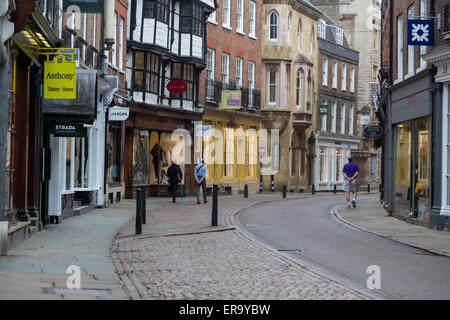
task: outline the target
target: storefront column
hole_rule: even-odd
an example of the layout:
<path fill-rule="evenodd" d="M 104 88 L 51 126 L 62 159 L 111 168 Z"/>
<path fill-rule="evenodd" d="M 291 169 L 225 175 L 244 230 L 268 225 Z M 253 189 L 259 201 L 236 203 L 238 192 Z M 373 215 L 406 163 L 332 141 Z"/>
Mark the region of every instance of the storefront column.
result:
<path fill-rule="evenodd" d="M 17 219 L 20 221 L 28 221 L 27 200 L 28 189 L 27 191 L 28 156 L 28 138 L 29 134 L 28 129 L 28 120 L 29 116 L 28 112 L 29 96 L 29 69 L 28 71 L 29 61 L 23 55 L 19 55 L 18 59 L 17 68 L 16 89 L 17 87 L 17 115 L 18 113 L 16 130 L 17 134 L 17 148 L 16 146 L 17 159 L 21 159 L 17 163 L 16 171 L 14 177 L 14 207 L 17 208 Z"/>
<path fill-rule="evenodd" d="M 28 150 L 28 161 L 27 194 L 27 208 L 28 212 L 31 217 L 38 217 L 37 187 L 38 182 L 37 177 L 37 171 L 39 162 L 39 158 L 37 156 L 37 142 L 38 136 L 37 123 L 38 117 L 37 98 L 36 91 L 37 93 L 36 77 L 40 71 L 35 67 L 31 67 L 30 73 L 29 118 L 29 127 Z"/>
<path fill-rule="evenodd" d="M 432 86 L 433 112 L 432 128 L 433 136 L 432 150 L 431 155 L 432 159 L 431 174 L 433 180 L 432 189 L 432 206 L 430 216 L 430 222 L 433 226 L 435 222 L 435 215 L 439 216 L 443 205 L 443 201 L 442 192 L 444 184 L 445 183 L 443 177 L 444 176 L 442 159 L 443 159 L 444 145 L 444 136 L 446 133 L 443 128 L 443 123 L 446 119 L 445 111 L 444 108 L 447 109 L 443 104 L 443 88 L 442 83 L 437 83 Z"/>

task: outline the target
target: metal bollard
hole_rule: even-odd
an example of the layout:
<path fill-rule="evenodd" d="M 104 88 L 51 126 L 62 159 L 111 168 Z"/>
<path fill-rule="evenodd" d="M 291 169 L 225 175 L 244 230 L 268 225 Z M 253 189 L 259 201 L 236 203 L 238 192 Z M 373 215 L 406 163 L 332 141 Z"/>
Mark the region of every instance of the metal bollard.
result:
<path fill-rule="evenodd" d="M 370 182 L 368 185 L 367 192 L 370 193 Z"/>
<path fill-rule="evenodd" d="M 271 191 L 274 192 L 275 190 L 274 175 L 271 175 Z"/>
<path fill-rule="evenodd" d="M 284 195 L 281 197 L 286 198 L 286 185 L 283 185 L 283 191 L 282 195 Z"/>
<path fill-rule="evenodd" d="M 260 185 L 259 192 L 262 193 L 263 191 L 263 177 L 264 176 L 260 175 Z"/>
<path fill-rule="evenodd" d="M 218 224 L 218 186 L 219 185 L 215 184 L 213 186 L 213 194 L 212 213 L 212 226 L 217 226 Z"/>
<path fill-rule="evenodd" d="M 312 193 L 314 196 L 315 192 L 315 186 L 313 183 L 312 188 Z"/>
<path fill-rule="evenodd" d="M 137 189 L 136 198 L 136 219 L 135 234 L 137 235 L 142 233 L 142 189 L 140 188 Z"/>
<path fill-rule="evenodd" d="M 337 192 L 337 188 L 336 183 L 333 188 L 333 193 L 336 194 Z"/>
<path fill-rule="evenodd" d="M 141 207 L 142 219 L 142 224 L 146 224 L 146 187 L 142 187 L 142 199 L 141 197 L 142 203 Z"/>
<path fill-rule="evenodd" d="M 248 198 L 248 186 L 249 185 L 245 184 L 244 191 L 244 198 Z"/>

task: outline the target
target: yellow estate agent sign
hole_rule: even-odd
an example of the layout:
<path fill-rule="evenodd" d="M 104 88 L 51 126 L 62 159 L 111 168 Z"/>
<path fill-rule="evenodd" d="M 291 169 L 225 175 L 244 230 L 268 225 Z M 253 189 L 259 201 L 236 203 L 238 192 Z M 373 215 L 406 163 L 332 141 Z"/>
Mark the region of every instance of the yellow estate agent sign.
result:
<path fill-rule="evenodd" d="M 57 55 L 53 61 L 45 61 L 44 68 L 44 99 L 76 99 L 76 63 L 74 62 L 66 61 L 66 58 L 62 55 Z"/>

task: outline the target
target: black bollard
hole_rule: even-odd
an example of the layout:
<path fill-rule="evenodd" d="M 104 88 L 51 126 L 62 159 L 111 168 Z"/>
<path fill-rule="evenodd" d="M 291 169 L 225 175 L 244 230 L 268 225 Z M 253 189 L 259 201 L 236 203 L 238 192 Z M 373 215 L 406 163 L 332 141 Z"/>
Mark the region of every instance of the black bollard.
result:
<path fill-rule="evenodd" d="M 337 192 L 337 187 L 335 183 L 333 190 L 333 193 L 336 194 Z"/>
<path fill-rule="evenodd" d="M 274 192 L 275 190 L 274 175 L 271 175 L 271 191 Z"/>
<path fill-rule="evenodd" d="M 136 235 L 141 234 L 142 234 L 142 189 L 140 188 L 137 189 L 136 198 L 136 226 L 135 231 Z"/>
<path fill-rule="evenodd" d="M 367 192 L 370 193 L 370 182 L 368 185 Z"/>
<path fill-rule="evenodd" d="M 146 224 L 146 186 L 142 187 L 142 203 L 141 207 L 142 219 L 142 224 Z"/>
<path fill-rule="evenodd" d="M 212 226 L 217 226 L 218 224 L 218 186 L 219 185 L 215 184 L 213 186 L 213 194 L 212 213 Z"/>
<path fill-rule="evenodd" d="M 244 191 L 244 198 L 248 198 L 248 186 L 249 185 L 245 184 Z"/>
<path fill-rule="evenodd" d="M 261 194 L 263 191 L 263 179 L 261 174 L 260 176 L 260 189 L 259 190 Z"/>
<path fill-rule="evenodd" d="M 315 186 L 313 183 L 312 188 L 312 193 L 314 196 L 315 192 Z"/>
<path fill-rule="evenodd" d="M 286 185 L 283 185 L 283 192 L 282 195 L 283 193 L 283 198 L 286 198 Z"/>

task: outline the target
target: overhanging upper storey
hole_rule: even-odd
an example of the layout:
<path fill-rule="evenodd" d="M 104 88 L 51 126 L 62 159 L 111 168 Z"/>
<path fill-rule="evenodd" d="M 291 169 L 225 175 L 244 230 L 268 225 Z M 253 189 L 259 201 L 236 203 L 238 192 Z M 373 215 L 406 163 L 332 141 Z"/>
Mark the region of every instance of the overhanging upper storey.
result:
<path fill-rule="evenodd" d="M 204 64 L 204 58 L 206 43 L 206 20 L 208 15 L 217 8 L 215 0 L 181 0 L 177 1 L 169 0 L 135 0 L 129 9 L 131 13 L 131 25 L 128 42 L 128 48 L 135 49 L 156 51 L 162 55 L 172 56 L 176 59 L 180 58 L 196 64 Z"/>

